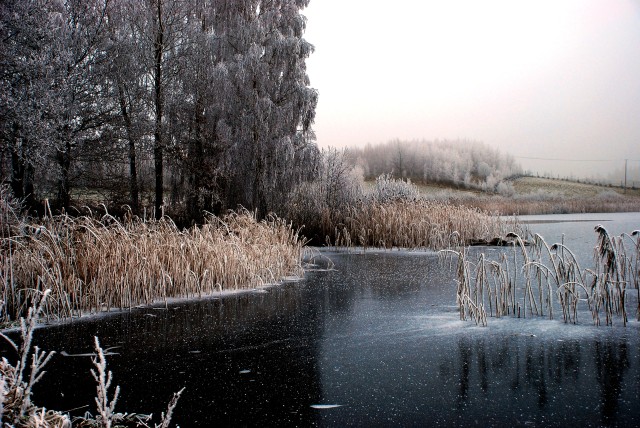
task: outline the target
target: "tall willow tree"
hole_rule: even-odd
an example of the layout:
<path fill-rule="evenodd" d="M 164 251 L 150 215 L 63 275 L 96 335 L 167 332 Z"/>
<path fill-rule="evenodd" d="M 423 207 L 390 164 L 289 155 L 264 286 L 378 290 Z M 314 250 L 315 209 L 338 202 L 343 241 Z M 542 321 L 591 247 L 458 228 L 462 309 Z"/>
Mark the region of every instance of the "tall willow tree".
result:
<path fill-rule="evenodd" d="M 314 49 L 303 37 L 306 22 L 300 11 L 308 4 L 308 0 L 272 0 L 258 1 L 230 2 L 226 4 L 225 17 L 221 29 L 223 41 L 223 59 L 229 78 L 225 93 L 224 123 L 221 130 L 224 136 L 231 144 L 226 154 L 226 170 L 228 175 L 227 200 L 229 206 L 240 204 L 257 209 L 262 215 L 284 203 L 287 192 L 311 165 L 301 165 L 307 151 L 315 151 L 311 126 L 314 118 L 318 92 L 309 87 L 305 61 Z"/>
<path fill-rule="evenodd" d="M 222 168 L 222 153 L 228 148 L 228 143 L 219 138 L 218 127 L 226 103 L 225 88 L 228 84 L 228 75 L 221 59 L 221 41 L 217 27 L 222 17 L 217 0 L 201 1 L 195 3 L 185 18 L 188 30 L 185 34 L 186 42 L 181 45 L 182 50 L 180 72 L 172 94 L 167 100 L 168 124 L 168 138 L 175 143 L 171 149 L 171 160 L 178 177 L 174 177 L 173 182 L 179 182 L 181 186 L 172 186 L 173 199 L 181 199 L 186 206 L 185 213 L 190 220 L 198 220 L 202 218 L 205 211 L 216 212 L 221 210 L 223 173 Z"/>

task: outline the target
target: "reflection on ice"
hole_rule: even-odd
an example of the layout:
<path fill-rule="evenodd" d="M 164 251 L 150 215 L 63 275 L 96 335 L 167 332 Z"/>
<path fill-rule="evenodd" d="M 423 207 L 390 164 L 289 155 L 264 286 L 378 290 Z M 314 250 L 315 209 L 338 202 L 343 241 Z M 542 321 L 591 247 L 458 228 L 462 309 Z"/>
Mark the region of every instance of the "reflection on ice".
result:
<path fill-rule="evenodd" d="M 499 341 L 483 339 L 461 338 L 456 342 L 457 354 L 441 358 L 438 368 L 438 377 L 455 380 L 449 383 L 452 389 L 441 391 L 455 399 L 457 409 L 472 409 L 471 414 L 483 413 L 479 405 L 487 405 L 487 400 L 480 398 L 490 396 L 503 404 L 501 409 L 493 411 L 508 412 L 508 407 L 523 408 L 529 411 L 533 420 L 541 423 L 555 414 L 563 414 L 571 419 L 598 425 L 603 424 L 620 423 L 620 413 L 637 422 L 638 410 L 633 408 L 638 387 L 636 378 L 628 376 L 631 360 L 635 361 L 637 375 L 638 351 L 632 352 L 626 340 L 593 340 L 584 342 L 573 340 L 568 342 L 548 341 L 542 343 L 537 339 L 528 339 L 512 336 Z"/>

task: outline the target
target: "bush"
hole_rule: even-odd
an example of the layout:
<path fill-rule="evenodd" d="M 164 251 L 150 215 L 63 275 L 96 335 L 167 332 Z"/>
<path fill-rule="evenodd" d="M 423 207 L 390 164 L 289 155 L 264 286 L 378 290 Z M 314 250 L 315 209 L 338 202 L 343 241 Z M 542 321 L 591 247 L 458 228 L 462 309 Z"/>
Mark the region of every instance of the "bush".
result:
<path fill-rule="evenodd" d="M 372 191 L 371 196 L 375 201 L 381 203 L 400 200 L 409 201 L 420 199 L 420 193 L 417 187 L 408 179 L 404 181 L 400 179 L 393 179 L 390 174 L 381 174 L 376 180 L 375 186 Z"/>
<path fill-rule="evenodd" d="M 304 227 L 303 233 L 317 244 L 323 241 L 324 237 L 321 231 L 329 228 L 338 221 L 340 214 L 363 198 L 363 173 L 360 167 L 353 167 L 351 162 L 347 159 L 347 152 L 334 149 L 323 151 L 318 175 L 315 180 L 302 183 L 295 188 L 290 195 L 289 202 L 280 215 L 290 220 L 299 227 Z"/>
<path fill-rule="evenodd" d="M 512 196 L 515 194 L 515 190 L 512 183 L 504 182 L 506 181 L 502 181 L 496 185 L 496 191 L 499 195 L 506 196 Z"/>

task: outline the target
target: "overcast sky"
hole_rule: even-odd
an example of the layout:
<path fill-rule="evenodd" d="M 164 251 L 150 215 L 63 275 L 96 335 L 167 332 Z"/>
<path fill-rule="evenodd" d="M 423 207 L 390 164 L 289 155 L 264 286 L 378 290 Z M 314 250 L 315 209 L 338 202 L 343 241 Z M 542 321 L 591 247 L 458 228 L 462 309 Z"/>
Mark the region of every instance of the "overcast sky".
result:
<path fill-rule="evenodd" d="M 440 1 L 418 0 L 373 1 L 369 0 L 312 0 L 303 14 L 308 17 L 306 39 L 317 48 L 307 63 L 312 86 L 320 93 L 315 125 L 318 145 L 337 147 L 385 142 L 394 139 L 467 139 L 485 142 L 515 156 L 570 159 L 599 159 L 603 160 L 640 159 L 640 0 L 444 0 Z M 558 162 L 517 159 L 526 167 L 543 172 L 569 168 L 580 175 L 622 167 L 624 162 L 581 162 L 562 165 Z"/>

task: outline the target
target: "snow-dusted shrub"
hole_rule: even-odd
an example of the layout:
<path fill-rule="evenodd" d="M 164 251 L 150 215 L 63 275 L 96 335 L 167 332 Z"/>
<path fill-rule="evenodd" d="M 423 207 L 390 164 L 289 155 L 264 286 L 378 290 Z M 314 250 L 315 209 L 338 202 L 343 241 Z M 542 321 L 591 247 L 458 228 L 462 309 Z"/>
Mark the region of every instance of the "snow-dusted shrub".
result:
<path fill-rule="evenodd" d="M 515 194 L 515 190 L 513 184 L 509 182 L 503 181 L 502 181 L 496 185 L 496 193 L 497 193 L 502 196 L 512 196 Z"/>
<path fill-rule="evenodd" d="M 480 179 L 486 180 L 492 173 L 493 172 L 491 167 L 485 162 L 481 161 L 482 162 L 479 162 L 476 169 L 477 169 L 477 174 Z"/>
<path fill-rule="evenodd" d="M 496 187 L 498 184 L 498 178 L 492 174 L 489 174 L 482 186 L 483 186 L 483 190 L 490 193 L 496 192 Z"/>
<path fill-rule="evenodd" d="M 415 200 L 420 197 L 420 193 L 417 187 L 408 178 L 407 181 L 399 179 L 393 179 L 390 174 L 382 174 L 377 179 L 374 187 L 371 193 L 372 198 L 379 202 L 384 202 L 396 200 Z"/>
<path fill-rule="evenodd" d="M 471 174 L 468 172 L 466 172 L 463 179 L 463 184 L 466 189 L 469 189 L 473 187 L 473 183 L 472 181 Z"/>
<path fill-rule="evenodd" d="M 321 203 L 331 210 L 339 210 L 354 203 L 363 196 L 363 180 L 361 167 L 354 167 L 352 163 L 347 158 L 346 152 L 333 149 L 326 150 L 328 151 L 323 151 L 321 173 L 317 181 L 319 193 L 317 196 L 321 198 Z"/>
<path fill-rule="evenodd" d="M 313 181 L 304 182 L 295 187 L 290 195 L 289 202 L 284 209 L 284 216 L 298 225 L 305 227 L 305 233 L 312 235 L 328 224 L 333 224 L 339 216 L 338 214 L 363 199 L 363 173 L 362 168 L 347 160 L 346 152 L 333 149 L 322 151 L 322 158 L 318 166 L 319 172 Z"/>

